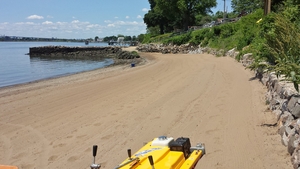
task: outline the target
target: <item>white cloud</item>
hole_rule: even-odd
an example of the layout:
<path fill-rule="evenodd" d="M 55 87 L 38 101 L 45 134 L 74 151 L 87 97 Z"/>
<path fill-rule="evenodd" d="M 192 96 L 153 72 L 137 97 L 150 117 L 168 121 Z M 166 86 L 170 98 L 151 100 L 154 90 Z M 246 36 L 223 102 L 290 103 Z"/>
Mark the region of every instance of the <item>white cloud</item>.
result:
<path fill-rule="evenodd" d="M 100 26 L 101 25 L 95 24 L 91 24 L 86 26 L 88 28 L 96 28 Z"/>
<path fill-rule="evenodd" d="M 116 19 L 120 18 L 116 16 L 117 17 L 113 17 Z"/>
<path fill-rule="evenodd" d="M 50 21 L 46 21 L 41 24 L 47 25 L 52 24 L 54 23 Z"/>
<path fill-rule="evenodd" d="M 0 22 L 0 26 L 1 34 L 9 35 L 14 36 L 42 37 L 46 37 L 69 38 L 86 38 L 93 37 L 97 36 L 102 37 L 115 35 L 122 34 L 131 36 L 136 35 L 136 36 L 141 33 L 145 33 L 146 29 L 146 25 L 142 22 L 138 21 L 118 20 L 112 19 L 114 20 L 107 20 L 103 22 L 106 22 L 101 24 L 95 23 L 83 22 L 78 20 L 74 20 L 69 22 L 59 21 L 55 22 L 48 20 L 40 22 L 17 22 L 19 23 Z"/>
<path fill-rule="evenodd" d="M 115 27 L 115 24 L 108 24 L 107 27 Z"/>
<path fill-rule="evenodd" d="M 137 16 L 138 20 L 139 19 L 143 17 L 140 15 Z"/>
<path fill-rule="evenodd" d="M 49 30 L 54 31 L 58 30 L 58 27 L 50 27 Z"/>
<path fill-rule="evenodd" d="M 30 15 L 32 16 L 28 16 L 27 19 L 44 19 L 44 17 L 42 16 L 34 15 Z"/>
<path fill-rule="evenodd" d="M 66 22 L 57 22 L 58 25 L 65 25 L 69 23 Z"/>
<path fill-rule="evenodd" d="M 123 21 L 118 21 L 116 22 L 115 23 L 115 24 L 120 25 L 125 25 L 127 23 Z"/>
<path fill-rule="evenodd" d="M 144 12 L 148 12 L 150 10 L 146 8 L 143 8 L 142 11 Z"/>
<path fill-rule="evenodd" d="M 79 23 L 79 20 L 74 20 L 70 23 Z"/>
<path fill-rule="evenodd" d="M 33 25 L 35 23 L 31 22 L 19 22 L 15 24 L 19 25 Z"/>
<path fill-rule="evenodd" d="M 131 17 L 127 16 L 124 18 L 128 19 Z"/>

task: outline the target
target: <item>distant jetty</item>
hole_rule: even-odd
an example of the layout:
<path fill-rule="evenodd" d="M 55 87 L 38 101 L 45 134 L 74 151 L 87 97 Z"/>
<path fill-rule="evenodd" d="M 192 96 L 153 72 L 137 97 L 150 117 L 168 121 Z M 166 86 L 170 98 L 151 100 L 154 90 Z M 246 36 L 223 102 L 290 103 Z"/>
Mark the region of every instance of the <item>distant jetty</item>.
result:
<path fill-rule="evenodd" d="M 79 47 L 59 46 L 44 46 L 40 47 L 33 47 L 29 48 L 29 53 L 30 57 L 52 58 L 61 59 L 59 58 L 70 59 L 81 59 L 96 60 L 105 58 L 109 57 L 117 59 L 132 59 L 139 58 L 139 55 L 136 54 L 131 52 L 126 51 L 122 51 L 122 49 L 123 48 L 114 46 L 115 47 L 88 47 L 90 46 L 84 47 Z"/>

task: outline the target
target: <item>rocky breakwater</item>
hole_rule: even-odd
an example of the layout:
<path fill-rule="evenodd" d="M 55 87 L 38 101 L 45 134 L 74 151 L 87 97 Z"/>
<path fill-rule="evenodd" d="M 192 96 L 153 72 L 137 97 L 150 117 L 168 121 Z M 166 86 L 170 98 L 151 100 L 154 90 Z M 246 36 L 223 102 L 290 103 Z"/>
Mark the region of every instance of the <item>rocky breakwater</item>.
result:
<path fill-rule="evenodd" d="M 78 47 L 56 46 L 43 46 L 41 47 L 32 47 L 29 49 L 29 53 L 30 57 L 50 58 L 57 59 L 78 59 L 95 60 L 99 60 L 105 58 L 110 58 L 120 60 L 127 60 L 138 59 L 141 57 L 135 52 L 122 51 L 122 47 Z M 123 63 L 120 61 L 118 61 L 118 63 Z"/>
<path fill-rule="evenodd" d="M 143 52 L 156 52 L 164 54 L 172 53 L 173 54 L 186 54 L 191 52 L 197 49 L 199 47 L 188 44 L 184 44 L 179 46 L 175 45 L 171 45 L 155 44 L 142 44 L 137 47 L 137 50 Z M 201 48 L 199 51 L 199 52 L 203 52 Z M 205 50 L 204 48 L 203 50 Z"/>
<path fill-rule="evenodd" d="M 201 47 L 201 45 L 194 45 L 187 43 L 189 44 L 178 45 L 180 46 L 176 45 L 168 44 L 170 45 L 158 44 L 143 44 L 139 45 L 136 49 L 139 51 L 144 52 L 156 52 L 164 54 L 169 54 L 167 53 L 176 54 L 201 54 L 205 53 L 212 54 L 218 56 L 225 56 L 229 51 L 227 53 L 223 50 L 218 50 L 206 47 Z M 232 54 L 236 56 L 239 53 L 234 52 L 234 53 Z"/>

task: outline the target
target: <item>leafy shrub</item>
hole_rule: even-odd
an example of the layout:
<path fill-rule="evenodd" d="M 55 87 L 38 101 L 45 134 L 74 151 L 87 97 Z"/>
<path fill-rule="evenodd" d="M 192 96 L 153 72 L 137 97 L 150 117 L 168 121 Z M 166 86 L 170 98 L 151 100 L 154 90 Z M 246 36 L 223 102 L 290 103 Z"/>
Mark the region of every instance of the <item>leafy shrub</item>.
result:
<path fill-rule="evenodd" d="M 276 64 L 270 67 L 270 69 L 275 71 L 278 75 L 284 75 L 289 81 L 293 82 L 295 89 L 299 92 L 298 85 L 300 82 L 300 43 L 300 31 L 299 27 L 294 24 L 289 20 L 285 17 L 281 15 L 275 15 L 275 20 L 274 29 L 265 34 L 265 37 L 267 41 L 267 47 L 270 51 L 274 59 Z"/>
<path fill-rule="evenodd" d="M 179 45 L 183 44 L 188 43 L 191 38 L 191 32 L 189 32 L 178 36 L 174 36 L 170 38 L 163 41 L 164 44 L 168 44 Z"/>
<path fill-rule="evenodd" d="M 150 42 L 159 42 L 169 38 L 171 35 L 171 33 L 166 33 L 168 34 L 164 34 L 160 35 L 150 38 Z"/>
<path fill-rule="evenodd" d="M 143 38 L 142 44 L 143 43 L 150 43 L 151 34 L 145 34 Z"/>
<path fill-rule="evenodd" d="M 234 23 L 232 24 L 233 23 L 229 24 L 228 23 L 226 24 L 220 25 L 219 28 L 221 30 L 219 36 L 224 39 L 225 38 L 227 38 L 231 36 L 235 33 L 235 29 L 234 31 L 235 24 Z"/>
<path fill-rule="evenodd" d="M 268 71 L 274 71 L 278 76 L 283 75 L 287 80 L 292 82 L 296 90 L 299 91 L 298 85 L 300 82 L 300 35 L 300 30 L 298 26 L 293 23 L 282 14 L 273 14 L 265 18 L 261 26 L 262 28 L 261 34 L 265 39 L 265 44 L 261 46 L 260 53 L 256 57 L 253 63 L 250 67 L 252 69 L 257 69 L 263 65 Z M 271 63 L 269 64 L 261 64 L 264 62 Z"/>

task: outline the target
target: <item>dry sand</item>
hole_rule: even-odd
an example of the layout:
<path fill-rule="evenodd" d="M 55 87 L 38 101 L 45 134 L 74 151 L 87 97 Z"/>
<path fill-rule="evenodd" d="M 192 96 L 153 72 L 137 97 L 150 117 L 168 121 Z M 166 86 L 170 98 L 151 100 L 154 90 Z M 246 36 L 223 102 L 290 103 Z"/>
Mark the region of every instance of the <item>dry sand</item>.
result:
<path fill-rule="evenodd" d="M 46 80 L 29 84 L 0 89 L 0 164 L 7 164 L 16 165 L 21 169 L 31 169 L 35 168 L 46 169 L 87 169 L 92 162 L 92 145 L 98 144 L 98 154 L 96 162 L 101 163 L 103 169 L 110 169 L 114 167 L 127 157 L 126 149 L 131 148 L 133 152 L 137 151 L 144 143 L 158 136 L 165 135 L 176 138 L 181 136 L 190 137 L 193 146 L 199 142 L 205 143 L 207 153 L 199 162 L 196 168 L 201 169 L 275 169 L 292 168 L 286 149 L 280 142 L 280 137 L 277 133 L 277 128 L 262 127 L 261 124 L 277 122 L 274 115 L 268 111 L 264 99 L 265 88 L 256 80 L 251 80 L 253 74 L 231 58 L 227 57 L 218 58 L 208 54 L 196 55 L 147 54 L 141 54 L 148 58 L 148 63 L 132 68 L 128 66 L 117 66 L 55 79 Z"/>

